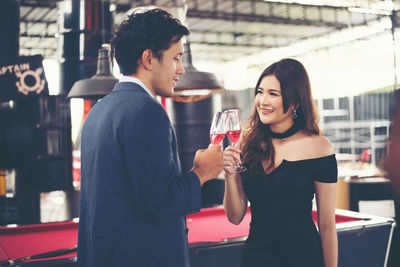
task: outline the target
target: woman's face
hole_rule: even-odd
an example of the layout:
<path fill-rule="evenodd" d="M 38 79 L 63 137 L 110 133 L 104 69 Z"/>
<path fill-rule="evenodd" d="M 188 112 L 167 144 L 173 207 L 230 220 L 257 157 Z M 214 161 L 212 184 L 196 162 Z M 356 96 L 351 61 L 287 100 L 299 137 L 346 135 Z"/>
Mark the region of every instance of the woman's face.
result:
<path fill-rule="evenodd" d="M 288 111 L 284 113 L 283 105 L 283 101 L 280 83 L 278 79 L 273 75 L 266 75 L 262 80 L 258 88 L 257 89 L 257 93 L 255 97 L 255 105 L 260 119 L 263 124 L 269 124 L 272 131 L 278 132 L 282 132 L 286 130 L 293 125 L 293 119 L 292 117 L 293 107 L 289 107 Z"/>

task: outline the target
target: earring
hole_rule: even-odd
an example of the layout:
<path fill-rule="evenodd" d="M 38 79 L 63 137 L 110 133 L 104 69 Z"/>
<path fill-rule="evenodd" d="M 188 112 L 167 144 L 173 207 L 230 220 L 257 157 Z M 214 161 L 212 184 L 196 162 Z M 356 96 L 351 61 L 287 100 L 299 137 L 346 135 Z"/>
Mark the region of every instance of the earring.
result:
<path fill-rule="evenodd" d="M 298 117 L 296 109 L 295 110 L 294 108 L 292 117 L 295 119 Z"/>

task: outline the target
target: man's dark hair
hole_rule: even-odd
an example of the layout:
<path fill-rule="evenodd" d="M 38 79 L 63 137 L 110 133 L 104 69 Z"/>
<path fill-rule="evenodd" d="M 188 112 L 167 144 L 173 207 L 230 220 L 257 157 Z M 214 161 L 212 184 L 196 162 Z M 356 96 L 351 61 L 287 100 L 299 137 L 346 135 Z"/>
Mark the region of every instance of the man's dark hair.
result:
<path fill-rule="evenodd" d="M 136 73 L 138 65 L 138 61 L 146 49 L 150 49 L 154 54 L 156 58 L 161 59 L 162 51 L 167 50 L 174 43 L 178 42 L 181 38 L 183 36 L 189 35 L 189 31 L 186 27 L 182 25 L 178 19 L 173 18 L 171 14 L 161 9 L 153 9 L 142 13 L 136 12 L 132 14 L 118 26 L 114 29 L 114 37 L 111 44 L 112 46 L 112 53 L 116 60 L 120 68 L 121 73 L 125 75 Z"/>

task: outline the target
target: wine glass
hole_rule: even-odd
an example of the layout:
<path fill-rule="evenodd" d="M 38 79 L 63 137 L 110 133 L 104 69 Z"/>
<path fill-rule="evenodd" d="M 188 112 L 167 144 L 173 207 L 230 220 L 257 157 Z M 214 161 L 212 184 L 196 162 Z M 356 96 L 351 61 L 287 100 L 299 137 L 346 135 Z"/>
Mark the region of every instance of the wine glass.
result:
<path fill-rule="evenodd" d="M 225 111 L 226 115 L 227 125 L 226 131 L 227 129 L 227 135 L 233 146 L 237 148 L 239 141 L 241 133 L 240 117 L 240 113 L 239 109 L 231 109 Z M 236 162 L 235 167 L 235 171 L 240 172 L 244 171 L 247 169 L 243 166 L 242 166 Z"/>
<path fill-rule="evenodd" d="M 220 143 L 224 138 L 226 134 L 226 114 L 223 112 L 217 111 L 214 115 L 212 123 L 210 129 L 210 140 L 212 144 L 220 144 Z"/>

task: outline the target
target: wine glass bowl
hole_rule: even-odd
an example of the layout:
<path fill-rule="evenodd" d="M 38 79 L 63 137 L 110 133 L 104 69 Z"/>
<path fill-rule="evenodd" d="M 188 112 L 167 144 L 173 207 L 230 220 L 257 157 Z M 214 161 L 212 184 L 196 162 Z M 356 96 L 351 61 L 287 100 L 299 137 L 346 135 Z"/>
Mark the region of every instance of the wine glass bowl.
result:
<path fill-rule="evenodd" d="M 241 132 L 240 117 L 240 111 L 237 109 L 230 109 L 223 112 L 226 114 L 227 120 L 227 134 L 229 139 L 232 143 L 235 146 L 239 145 L 238 144 Z"/>
<path fill-rule="evenodd" d="M 226 115 L 226 134 L 231 142 L 233 146 L 237 147 L 240 139 L 241 131 L 240 117 L 240 113 L 239 109 L 229 109 L 231 110 L 227 110 L 224 112 Z M 236 162 L 235 167 L 235 168 L 237 172 L 241 172 L 246 170 L 246 168 L 237 163 Z"/>
<path fill-rule="evenodd" d="M 220 144 L 221 142 L 224 138 L 226 134 L 226 114 L 223 112 L 217 111 L 214 115 L 210 129 L 210 142 L 213 144 Z"/>
<path fill-rule="evenodd" d="M 241 130 L 234 130 L 232 131 L 227 131 L 227 135 L 230 141 L 235 145 L 237 144 L 240 138 L 241 132 Z"/>

